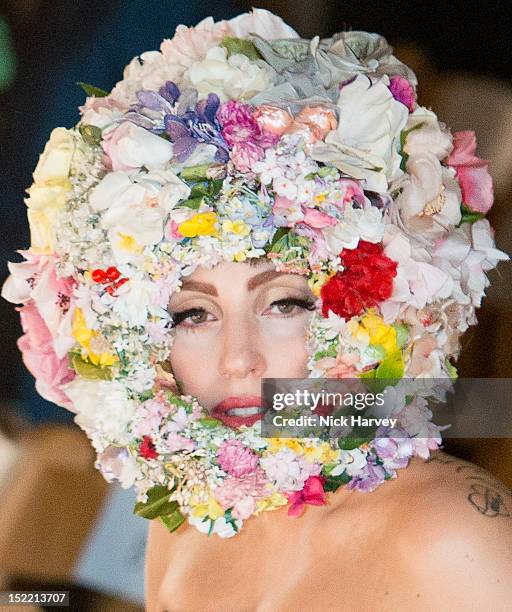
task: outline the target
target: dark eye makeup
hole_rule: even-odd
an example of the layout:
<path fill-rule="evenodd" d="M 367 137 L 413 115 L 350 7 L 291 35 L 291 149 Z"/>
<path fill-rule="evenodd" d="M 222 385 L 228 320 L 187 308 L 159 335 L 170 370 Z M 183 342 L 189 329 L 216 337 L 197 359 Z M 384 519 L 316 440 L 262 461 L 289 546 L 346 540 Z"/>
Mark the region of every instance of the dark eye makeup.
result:
<path fill-rule="evenodd" d="M 290 297 L 277 300 L 271 303 L 270 306 L 296 306 L 305 310 L 311 311 L 315 309 L 315 302 L 311 300 Z M 190 317 L 207 314 L 207 311 L 203 308 L 191 308 L 185 310 L 176 312 L 171 315 L 172 319 L 171 328 L 175 328 L 182 322 Z M 285 316 L 293 316 L 293 313 L 289 313 L 281 312 Z M 198 325 L 205 321 L 200 321 L 195 323 Z"/>

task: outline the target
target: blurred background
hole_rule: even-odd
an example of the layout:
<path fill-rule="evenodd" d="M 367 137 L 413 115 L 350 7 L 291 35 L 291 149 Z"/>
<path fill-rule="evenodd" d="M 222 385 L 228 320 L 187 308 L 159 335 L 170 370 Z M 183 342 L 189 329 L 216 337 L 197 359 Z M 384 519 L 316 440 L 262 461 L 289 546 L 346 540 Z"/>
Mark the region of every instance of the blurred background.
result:
<path fill-rule="evenodd" d="M 39 398 L 32 378 L 23 367 L 16 342 L 21 333 L 19 316 L 12 305 L 0 299 L 0 331 L 3 345 L 0 379 L 0 589 L 64 586 L 72 590 L 73 610 L 143 610 L 143 568 L 146 522 L 132 515 L 133 494 L 108 485 L 93 468 L 94 456 L 86 437 L 73 423 L 71 414 Z M 71 127 L 79 118 L 77 107 L 86 99 L 76 82 L 83 81 L 108 90 L 122 77 L 122 70 L 132 57 L 146 50 L 158 49 L 163 38 L 171 38 L 177 24 L 193 25 L 211 14 L 217 21 L 250 10 L 252 2 L 218 0 L 214 3 L 171 0 L 0 0 L 0 284 L 7 276 L 6 261 L 21 261 L 15 250 L 30 245 L 23 191 L 31 185 L 31 174 L 53 127 Z M 489 218 L 495 229 L 497 246 L 512 255 L 512 221 L 509 211 L 512 189 L 512 46 L 509 41 L 512 21 L 506 2 L 397 2 L 299 0 L 261 1 L 256 5 L 279 14 L 304 37 L 327 36 L 342 30 L 364 30 L 382 33 L 395 48 L 395 55 L 414 69 L 419 79 L 419 104 L 431 107 L 452 130 L 475 129 L 479 156 L 490 160 L 496 199 Z M 491 285 L 478 315 L 479 325 L 465 333 L 462 356 L 457 365 L 460 377 L 507 377 L 511 376 L 512 316 L 512 265 L 505 263 L 490 273 Z M 446 441 L 446 451 L 483 465 L 512 487 L 511 441 L 506 439 L 476 440 Z"/>

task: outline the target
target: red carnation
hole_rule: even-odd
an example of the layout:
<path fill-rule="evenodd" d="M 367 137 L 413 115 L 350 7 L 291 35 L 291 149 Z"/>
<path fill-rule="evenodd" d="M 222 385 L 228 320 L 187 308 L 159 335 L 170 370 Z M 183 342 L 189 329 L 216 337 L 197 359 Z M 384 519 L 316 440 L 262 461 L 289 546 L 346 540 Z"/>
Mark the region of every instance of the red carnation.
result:
<path fill-rule="evenodd" d="M 382 245 L 360 240 L 356 249 L 343 249 L 339 256 L 345 269 L 332 277 L 321 289 L 322 309 L 322 315 L 327 318 L 329 309 L 346 320 L 361 313 L 366 309 L 374 306 L 390 297 L 393 289 L 393 279 L 396 275 L 397 263 L 384 255 Z"/>
<path fill-rule="evenodd" d="M 139 455 L 146 459 L 154 459 L 158 457 L 158 454 L 150 436 L 145 435 L 147 436 L 143 436 L 143 441 L 139 448 Z"/>

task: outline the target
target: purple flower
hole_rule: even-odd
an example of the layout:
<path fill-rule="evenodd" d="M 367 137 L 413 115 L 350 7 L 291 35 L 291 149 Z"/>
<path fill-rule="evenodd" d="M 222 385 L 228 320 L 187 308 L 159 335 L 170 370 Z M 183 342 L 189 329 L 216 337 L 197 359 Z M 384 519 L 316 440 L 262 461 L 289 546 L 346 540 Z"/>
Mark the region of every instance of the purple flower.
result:
<path fill-rule="evenodd" d="M 206 100 L 200 100 L 196 105 L 194 110 L 188 110 L 181 115 L 175 114 L 168 114 L 165 118 L 165 128 L 170 139 L 174 144 L 174 156 L 177 161 L 183 162 L 191 155 L 200 142 L 213 145 L 217 148 L 215 160 L 219 162 L 226 162 L 229 158 L 228 147 L 222 135 L 220 126 L 216 118 L 216 114 L 220 104 L 220 100 L 216 94 L 210 93 Z"/>
<path fill-rule="evenodd" d="M 356 489 L 365 492 L 370 492 L 377 488 L 385 480 L 386 472 L 382 466 L 376 464 L 375 460 L 370 454 L 367 459 L 367 464 L 360 474 L 354 478 L 346 485 L 348 489 Z"/>
<path fill-rule="evenodd" d="M 154 133 L 160 134 L 165 131 L 165 117 L 175 112 L 175 105 L 181 94 L 179 89 L 175 83 L 169 81 L 157 92 L 150 90 L 141 90 L 136 93 L 138 103 L 132 106 L 130 110 L 125 114 L 125 119 Z"/>

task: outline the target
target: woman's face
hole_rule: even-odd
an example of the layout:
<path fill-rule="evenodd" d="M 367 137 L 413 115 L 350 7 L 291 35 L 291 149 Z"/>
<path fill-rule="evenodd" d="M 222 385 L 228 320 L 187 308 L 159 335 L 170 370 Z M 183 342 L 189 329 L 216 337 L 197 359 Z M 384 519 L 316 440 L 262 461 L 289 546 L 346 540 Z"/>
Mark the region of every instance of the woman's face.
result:
<path fill-rule="evenodd" d="M 262 259 L 255 266 L 247 263 L 222 262 L 210 270 L 199 268 L 190 276 L 185 278 L 181 290 L 172 296 L 169 308 L 175 322 L 175 337 L 171 351 L 170 366 L 183 394 L 193 395 L 208 412 L 229 426 L 251 425 L 261 417 L 261 378 L 307 378 L 306 330 L 314 308 L 314 298 L 304 276 L 277 272 L 270 261 Z"/>

